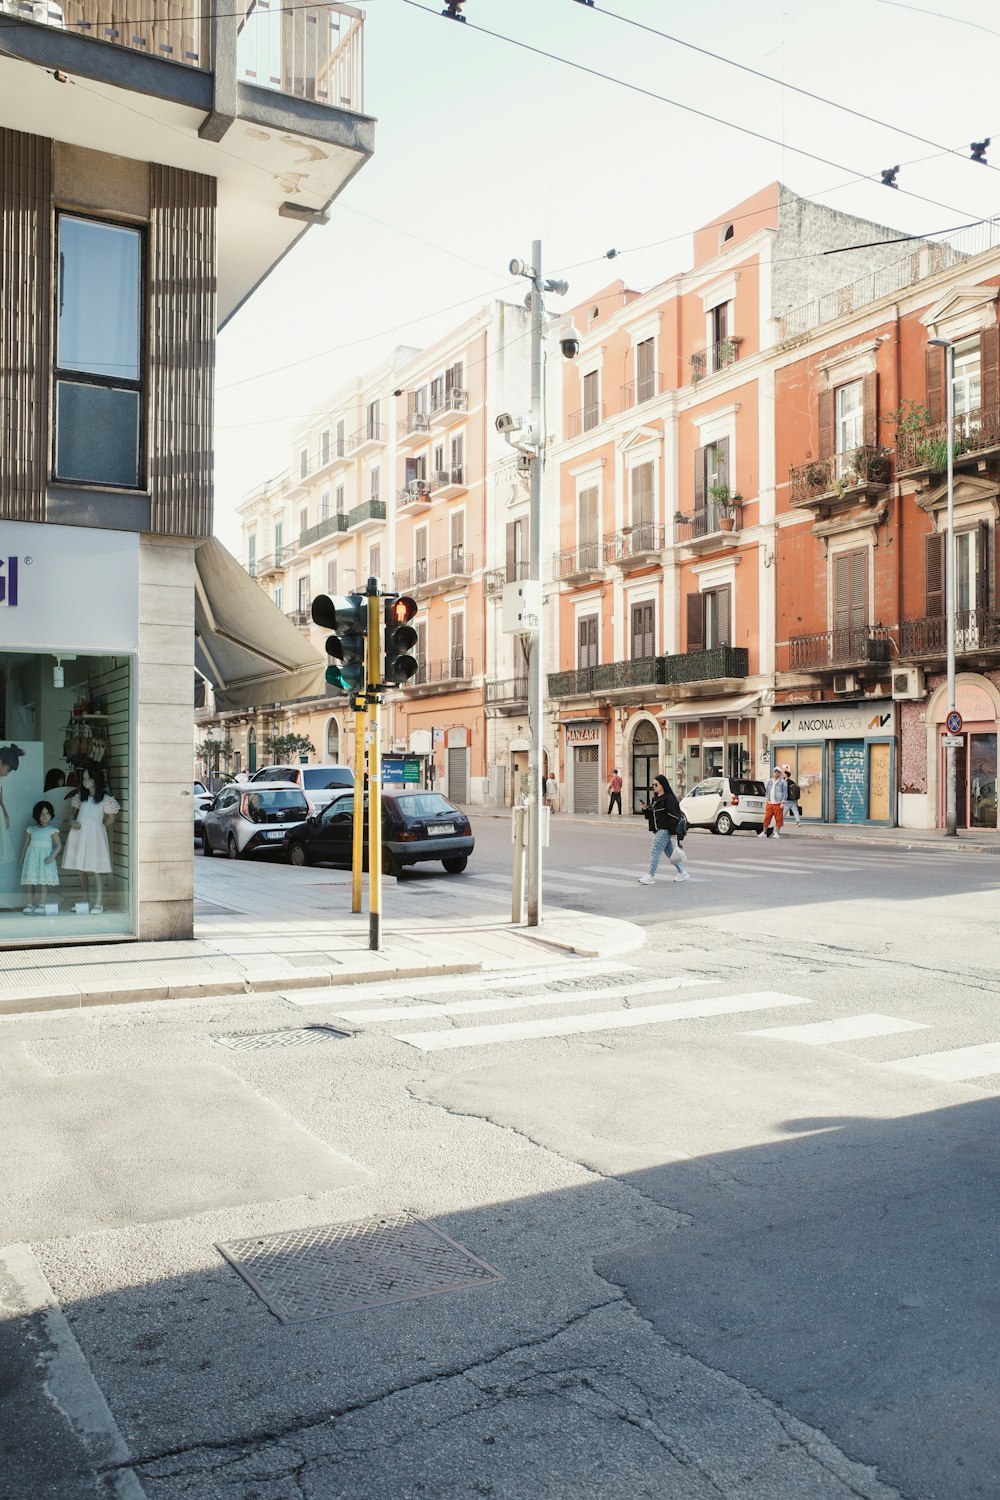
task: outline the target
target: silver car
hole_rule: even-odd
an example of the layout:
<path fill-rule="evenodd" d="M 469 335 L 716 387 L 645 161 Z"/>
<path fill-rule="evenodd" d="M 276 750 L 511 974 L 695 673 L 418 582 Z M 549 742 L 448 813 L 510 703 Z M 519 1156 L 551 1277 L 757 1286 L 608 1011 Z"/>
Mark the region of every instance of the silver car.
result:
<path fill-rule="evenodd" d="M 221 790 L 202 817 L 202 853 L 207 857 L 220 853 L 234 859 L 254 854 L 270 848 L 280 849 L 288 829 L 303 822 L 310 814 L 309 804 L 301 788 L 292 784 L 268 783 L 253 785 L 246 783 L 232 783 Z"/>

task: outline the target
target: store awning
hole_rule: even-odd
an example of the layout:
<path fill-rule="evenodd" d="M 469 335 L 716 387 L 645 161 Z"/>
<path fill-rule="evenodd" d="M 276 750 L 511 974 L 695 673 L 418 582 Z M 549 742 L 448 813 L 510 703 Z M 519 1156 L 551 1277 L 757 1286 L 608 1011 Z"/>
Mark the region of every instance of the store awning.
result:
<path fill-rule="evenodd" d="M 210 537 L 196 551 L 195 608 L 195 667 L 214 688 L 216 707 L 221 710 L 237 710 L 322 694 L 326 661 L 219 541 Z"/>
<path fill-rule="evenodd" d="M 737 717 L 751 710 L 756 711 L 760 703 L 760 693 L 753 693 L 728 698 L 693 700 L 666 708 L 659 716 L 662 721 L 691 721 L 703 718 L 730 717 Z"/>

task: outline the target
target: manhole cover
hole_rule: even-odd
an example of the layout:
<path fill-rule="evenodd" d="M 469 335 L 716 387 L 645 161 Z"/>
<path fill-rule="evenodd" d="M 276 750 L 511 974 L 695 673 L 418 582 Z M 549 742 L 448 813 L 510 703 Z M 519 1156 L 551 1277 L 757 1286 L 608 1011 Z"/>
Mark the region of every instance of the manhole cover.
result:
<path fill-rule="evenodd" d="M 220 1035 L 212 1038 L 218 1045 L 232 1049 L 244 1049 L 253 1050 L 271 1047 L 287 1047 L 307 1045 L 330 1040 L 347 1038 L 350 1034 L 328 1026 L 311 1025 L 299 1028 L 288 1028 L 267 1032 L 246 1031 Z"/>
<path fill-rule="evenodd" d="M 501 1274 L 426 1222 L 404 1213 L 352 1223 L 329 1225 L 216 1245 L 218 1249 L 282 1322 L 303 1321 L 419 1297 L 505 1281 Z"/>

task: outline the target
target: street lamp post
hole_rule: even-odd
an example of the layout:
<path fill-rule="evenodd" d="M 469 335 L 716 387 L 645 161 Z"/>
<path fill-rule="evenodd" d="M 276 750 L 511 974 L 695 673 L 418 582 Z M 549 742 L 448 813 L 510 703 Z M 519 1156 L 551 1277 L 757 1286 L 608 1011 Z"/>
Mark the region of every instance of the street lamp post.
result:
<path fill-rule="evenodd" d="M 948 339 L 931 339 L 930 343 L 945 349 L 947 472 L 945 591 L 948 713 L 956 712 L 956 598 L 954 519 L 954 344 Z M 946 752 L 946 836 L 957 836 L 957 776 L 956 747 L 951 742 L 955 737 L 949 730 Z"/>

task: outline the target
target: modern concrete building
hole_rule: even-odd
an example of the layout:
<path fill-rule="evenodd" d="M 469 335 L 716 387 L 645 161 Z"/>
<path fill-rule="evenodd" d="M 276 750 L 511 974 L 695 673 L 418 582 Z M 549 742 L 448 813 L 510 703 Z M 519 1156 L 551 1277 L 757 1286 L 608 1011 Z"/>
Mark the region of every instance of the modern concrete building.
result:
<path fill-rule="evenodd" d="M 226 11 L 148 0 L 134 15 L 104 0 L 40 4 L 3 0 L 0 57 L 0 281 L 4 291 L 0 325 L 0 607 L 5 628 L 0 666 L 0 944 L 186 936 L 192 931 L 191 796 L 192 699 L 196 665 L 223 699 L 234 683 L 316 661 L 292 627 L 284 638 L 239 603 L 249 581 L 212 539 L 214 350 L 216 334 L 373 153 L 374 124 L 363 114 L 360 11 L 334 2 L 277 17 L 250 3 Z M 20 849 L 42 796 L 52 802 L 64 842 L 79 833 L 42 905 L 24 912 Z M 81 817 L 66 795 L 85 789 Z"/>

